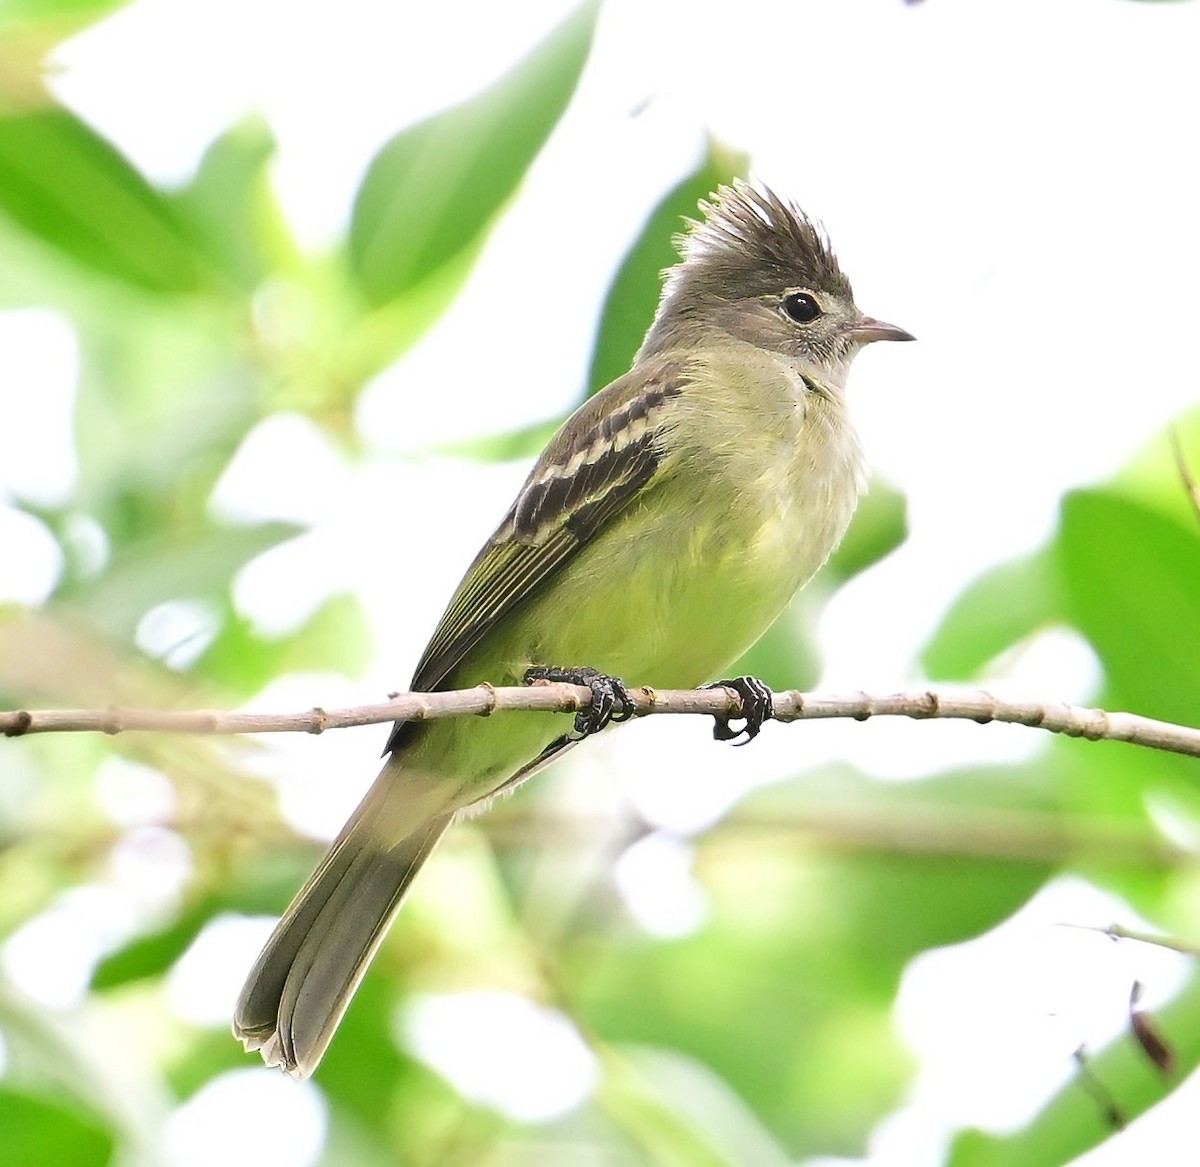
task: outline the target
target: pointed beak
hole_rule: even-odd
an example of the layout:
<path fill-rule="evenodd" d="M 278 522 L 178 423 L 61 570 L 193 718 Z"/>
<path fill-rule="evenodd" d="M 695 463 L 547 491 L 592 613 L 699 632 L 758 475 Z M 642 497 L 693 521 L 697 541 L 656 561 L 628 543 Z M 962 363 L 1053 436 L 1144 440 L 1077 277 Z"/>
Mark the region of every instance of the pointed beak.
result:
<path fill-rule="evenodd" d="M 858 344 L 865 344 L 877 341 L 913 341 L 915 337 L 901 327 L 865 316 L 847 330 L 849 337 Z"/>

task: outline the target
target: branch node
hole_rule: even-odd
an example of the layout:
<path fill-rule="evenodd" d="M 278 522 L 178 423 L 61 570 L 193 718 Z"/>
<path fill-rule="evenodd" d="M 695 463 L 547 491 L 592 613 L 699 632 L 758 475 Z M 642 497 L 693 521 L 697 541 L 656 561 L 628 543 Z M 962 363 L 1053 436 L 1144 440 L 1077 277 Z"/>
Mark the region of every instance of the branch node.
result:
<path fill-rule="evenodd" d="M 1112 735 L 1112 727 L 1107 712 L 1103 710 L 1091 710 L 1091 715 L 1088 719 L 1086 736 L 1088 740 L 1095 741 L 1104 740 Z"/>
<path fill-rule="evenodd" d="M 742 695 L 739 691 L 728 686 L 720 686 L 726 695 L 725 713 L 731 718 L 742 718 L 745 714 Z"/>
<path fill-rule="evenodd" d="M 310 711 L 310 715 L 311 719 L 308 727 L 307 732 L 314 735 L 320 735 L 328 726 L 328 716 L 324 708 L 315 705 Z"/>
<path fill-rule="evenodd" d="M 479 711 L 478 716 L 483 717 L 489 717 L 497 710 L 497 695 L 495 687 L 491 682 L 483 681 L 477 687 L 485 691 L 487 699 L 487 703 L 485 707 Z"/>
<path fill-rule="evenodd" d="M 995 720 L 995 713 L 996 699 L 992 693 L 980 690 L 980 698 L 989 702 L 989 708 L 976 714 L 972 718 L 977 724 L 984 725 L 989 724 Z"/>
<path fill-rule="evenodd" d="M 106 719 L 100 728 L 102 732 L 110 736 L 120 734 L 124 729 L 123 720 L 119 708 L 115 706 L 109 706 L 106 710 Z"/>
<path fill-rule="evenodd" d="M 940 702 L 937 694 L 932 691 L 928 690 L 920 694 L 920 706 L 909 715 L 918 719 L 933 718 L 937 717 L 940 710 Z"/>
<path fill-rule="evenodd" d="M 14 723 L 4 730 L 6 737 L 16 737 L 24 735 L 33 724 L 33 716 L 29 711 L 25 710 L 14 711 Z"/>

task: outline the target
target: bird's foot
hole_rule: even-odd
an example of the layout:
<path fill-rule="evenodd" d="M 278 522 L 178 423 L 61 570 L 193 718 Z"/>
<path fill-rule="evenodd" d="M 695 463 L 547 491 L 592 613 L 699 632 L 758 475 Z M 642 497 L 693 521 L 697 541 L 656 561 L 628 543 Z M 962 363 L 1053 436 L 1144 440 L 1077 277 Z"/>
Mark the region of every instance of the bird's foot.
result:
<path fill-rule="evenodd" d="M 527 669 L 524 678 L 526 685 L 539 680 L 584 686 L 590 689 L 592 697 L 590 705 L 576 712 L 573 731 L 577 740 L 597 733 L 610 723 L 626 721 L 634 715 L 635 708 L 627 687 L 622 680 L 601 673 L 590 667 L 568 668 L 535 666 Z"/>
<path fill-rule="evenodd" d="M 742 711 L 738 716 L 716 715 L 713 730 L 713 737 L 719 741 L 731 741 L 745 734 L 745 740 L 740 742 L 735 741 L 735 745 L 746 745 L 758 735 L 764 722 L 774 716 L 772 691 L 760 680 L 750 675 L 722 680 L 701 687 L 705 689 L 727 688 L 736 691 L 741 699 Z M 743 722 L 741 729 L 735 729 L 730 724 L 735 719 Z"/>

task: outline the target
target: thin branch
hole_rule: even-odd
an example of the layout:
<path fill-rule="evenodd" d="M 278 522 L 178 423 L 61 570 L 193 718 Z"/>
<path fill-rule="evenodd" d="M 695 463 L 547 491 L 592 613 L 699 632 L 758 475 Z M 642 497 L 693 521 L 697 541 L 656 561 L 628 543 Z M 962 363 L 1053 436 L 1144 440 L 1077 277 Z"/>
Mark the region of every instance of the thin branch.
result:
<path fill-rule="evenodd" d="M 1184 451 L 1181 437 L 1177 426 L 1172 426 L 1170 431 L 1172 447 L 1178 473 L 1183 486 L 1189 497 L 1196 516 L 1200 520 L 1200 487 L 1192 473 Z"/>
<path fill-rule="evenodd" d="M 1200 946 L 1165 936 L 1129 929 L 1115 923 L 1102 927 L 1068 922 L 1064 922 L 1062 926 L 1097 932 L 1116 940 L 1129 940 L 1154 946 L 1189 956 L 1200 958 Z"/>
<path fill-rule="evenodd" d="M 0 712 L 0 731 L 10 738 L 34 733 L 91 731 L 112 734 L 134 731 L 216 734 L 292 732 L 322 733 L 326 730 L 399 721 L 417 721 L 470 714 L 486 716 L 506 710 L 573 712 L 589 704 L 591 691 L 582 686 L 541 682 L 527 687 L 495 687 L 488 685 L 450 692 L 397 694 L 386 703 L 343 709 L 314 708 L 303 713 L 275 714 L 130 709 L 78 710 L 23 710 Z M 1089 740 L 1112 740 L 1200 758 L 1200 729 L 1164 722 L 1124 712 L 1112 712 L 1060 703 L 1003 700 L 981 690 L 950 694 L 925 691 L 874 696 L 863 693 L 833 696 L 787 691 L 774 694 L 774 719 L 785 722 L 835 718 L 866 719 L 883 716 L 903 716 L 919 720 L 948 719 L 1014 723 Z M 630 690 L 636 715 L 681 714 L 740 717 L 740 698 L 734 690 L 655 690 L 647 687 Z"/>

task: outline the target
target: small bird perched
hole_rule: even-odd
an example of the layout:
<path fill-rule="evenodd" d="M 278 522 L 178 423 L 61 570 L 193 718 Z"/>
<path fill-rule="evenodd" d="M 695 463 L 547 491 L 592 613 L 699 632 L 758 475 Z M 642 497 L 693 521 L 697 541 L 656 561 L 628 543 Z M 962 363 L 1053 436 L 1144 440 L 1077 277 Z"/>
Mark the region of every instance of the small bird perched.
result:
<path fill-rule="evenodd" d="M 840 542 L 863 486 L 862 455 L 843 399 L 849 365 L 863 344 L 913 338 L 905 330 L 861 314 L 825 235 L 802 211 L 764 188 L 740 182 L 719 189 L 679 241 L 682 261 L 668 271 L 658 313 L 630 371 L 580 406 L 549 442 L 502 522 L 467 570 L 418 665 L 410 688 L 426 692 L 544 678 L 576 680 L 593 688 L 593 703 L 567 728 L 564 715 L 525 712 L 396 724 L 383 770 L 268 940 L 238 999 L 233 1029 L 247 1048 L 300 1077 L 314 1072 L 414 876 L 451 823 L 512 788 L 624 709 L 623 676 L 665 688 L 692 688 L 717 676 L 761 635 Z M 760 684 L 739 680 L 748 737 L 769 711 L 769 694 Z M 733 736 L 719 721 L 717 737 Z"/>

